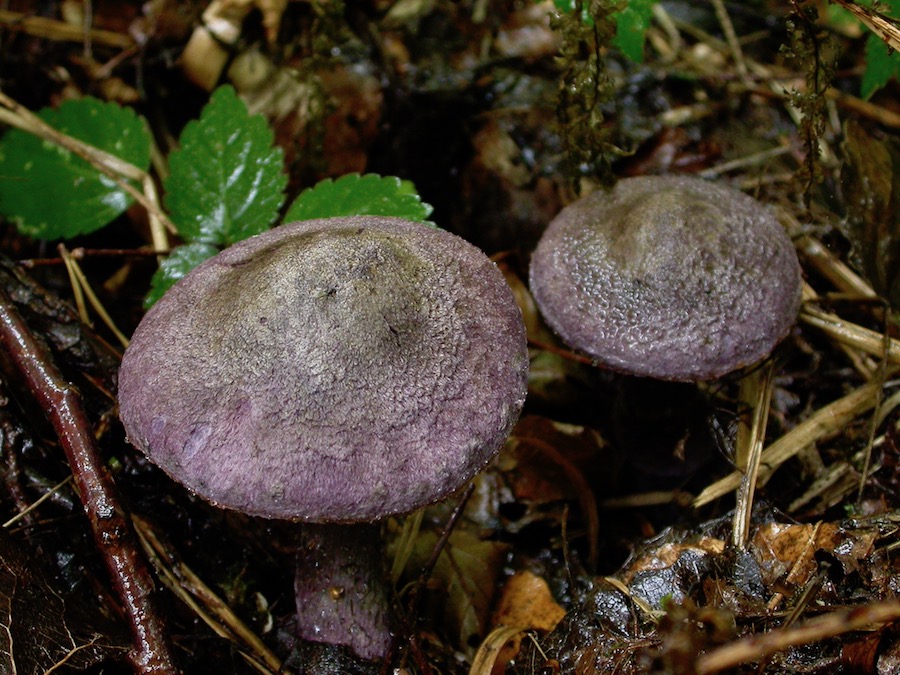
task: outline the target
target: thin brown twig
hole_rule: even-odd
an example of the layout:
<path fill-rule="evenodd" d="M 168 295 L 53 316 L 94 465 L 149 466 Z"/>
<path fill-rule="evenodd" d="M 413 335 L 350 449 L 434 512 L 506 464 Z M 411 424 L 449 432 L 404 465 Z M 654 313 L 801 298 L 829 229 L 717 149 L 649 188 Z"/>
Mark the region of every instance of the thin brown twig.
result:
<path fill-rule="evenodd" d="M 57 247 L 69 273 L 72 287 L 77 296 L 85 296 L 90 304 L 106 326 L 114 335 L 123 347 L 128 347 L 129 340 L 116 325 L 114 321 L 94 291 L 87 278 L 75 259 L 73 259 L 64 244 L 59 244 Z"/>
<path fill-rule="evenodd" d="M 119 257 L 123 258 L 168 255 L 171 251 L 170 249 L 162 250 L 157 250 L 150 248 L 126 249 L 89 249 L 82 247 L 78 247 L 69 250 L 69 257 L 74 260 L 81 260 L 93 257 Z M 16 260 L 16 264 L 23 268 L 32 269 L 37 267 L 65 265 L 65 260 L 61 257 L 42 257 Z"/>
<path fill-rule="evenodd" d="M 586 522 L 588 545 L 588 553 L 587 560 L 591 569 L 596 569 L 599 557 L 599 545 L 600 523 L 596 496 L 589 483 L 582 473 L 565 455 L 550 444 L 536 437 L 530 436 L 515 436 L 516 441 L 533 445 L 551 460 L 563 469 L 570 483 L 575 490 Z"/>
<path fill-rule="evenodd" d="M 742 397 L 746 402 L 752 398 L 751 418 L 747 424 L 739 429 L 739 438 L 746 451 L 743 461 L 737 464 L 744 473 L 738 491 L 733 520 L 732 543 L 738 550 L 745 551 L 748 545 L 755 492 L 765 436 L 774 381 L 773 376 L 773 363 L 770 359 L 765 366 L 746 376 L 741 388 Z"/>
<path fill-rule="evenodd" d="M 529 337 L 528 341 L 530 345 L 536 348 L 553 353 L 569 360 L 600 368 L 604 368 L 591 358 L 570 350 L 533 338 Z"/>
<path fill-rule="evenodd" d="M 97 546 L 101 553 L 124 609 L 133 638 L 132 662 L 137 672 L 144 674 L 178 673 L 160 614 L 157 610 L 153 598 L 154 582 L 140 553 L 134 533 L 126 517 L 114 484 L 102 460 L 78 391 L 62 377 L 45 346 L 32 334 L 13 302 L 4 290 L 0 290 L 0 343 L 52 424 L 69 463 Z"/>
<path fill-rule="evenodd" d="M 0 10 L 0 25 L 10 30 L 17 30 L 33 36 L 59 41 L 83 42 L 88 36 L 91 43 L 125 49 L 135 46 L 135 40 L 127 34 L 112 31 L 93 28 L 86 33 L 83 27 L 76 26 L 60 21 L 44 17 L 27 15 L 22 13 L 5 10 Z"/>
<path fill-rule="evenodd" d="M 842 428 L 858 416 L 875 407 L 882 384 L 878 382 L 869 382 L 846 395 L 821 408 L 769 446 L 763 451 L 760 461 L 759 481 L 763 482 L 783 463 L 826 434 Z M 743 475 L 739 470 L 730 474 L 706 487 L 694 500 L 693 507 L 700 507 L 735 489 L 740 485 Z"/>
<path fill-rule="evenodd" d="M 738 39 L 733 25 L 724 4 L 723 0 L 711 0 L 715 12 L 720 25 L 726 38 L 727 43 L 733 59 L 736 71 L 739 76 L 745 83 L 749 83 L 748 74 L 748 68 Z"/>
<path fill-rule="evenodd" d="M 183 562 L 147 520 L 137 515 L 131 515 L 139 539 L 145 552 L 165 585 L 193 610 L 216 634 L 234 643 L 252 666 L 261 672 L 290 675 L 290 671 L 286 671 L 281 661 L 263 642 L 233 611 L 188 565 Z"/>
<path fill-rule="evenodd" d="M 700 675 L 714 673 L 746 663 L 755 662 L 789 648 L 809 644 L 857 630 L 861 630 L 900 620 L 900 600 L 892 599 L 855 608 L 842 610 L 817 617 L 795 627 L 779 629 L 742 639 L 723 646 L 700 657 L 696 664 L 696 672 Z"/>

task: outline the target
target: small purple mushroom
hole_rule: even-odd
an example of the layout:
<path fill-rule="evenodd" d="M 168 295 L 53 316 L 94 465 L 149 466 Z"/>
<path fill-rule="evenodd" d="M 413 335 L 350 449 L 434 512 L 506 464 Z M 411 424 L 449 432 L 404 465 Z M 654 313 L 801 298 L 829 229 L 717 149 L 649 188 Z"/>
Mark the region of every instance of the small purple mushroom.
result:
<path fill-rule="evenodd" d="M 593 193 L 567 206 L 550 224 L 533 255 L 530 272 L 530 288 L 545 319 L 565 342 L 614 370 L 666 380 L 695 381 L 715 378 L 763 359 L 788 332 L 797 317 L 801 294 L 801 271 L 793 245 L 769 209 L 739 191 L 691 176 L 623 178 L 612 190 Z"/>
<path fill-rule="evenodd" d="M 349 217 L 291 223 L 239 243 L 202 264 L 177 284 L 144 316 L 123 359 L 119 377 L 119 409 L 129 440 L 172 477 L 211 503 L 257 516 L 304 521 L 296 584 L 299 634 L 308 640 L 347 645 L 364 658 L 381 658 L 389 647 L 391 624 L 377 522 L 389 515 L 406 513 L 446 497 L 471 479 L 498 451 L 518 417 L 525 398 L 528 357 L 521 314 L 499 270 L 481 251 L 450 233 L 418 223 L 383 217 Z"/>

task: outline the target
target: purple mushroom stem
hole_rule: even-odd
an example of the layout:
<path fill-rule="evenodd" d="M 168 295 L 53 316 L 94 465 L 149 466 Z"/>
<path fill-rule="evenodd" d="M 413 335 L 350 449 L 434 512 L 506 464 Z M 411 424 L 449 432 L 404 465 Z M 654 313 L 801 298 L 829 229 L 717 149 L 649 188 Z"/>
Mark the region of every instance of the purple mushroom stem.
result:
<path fill-rule="evenodd" d="M 378 523 L 362 523 L 353 525 L 328 525 L 302 524 L 298 549 L 295 587 L 297 610 L 297 633 L 306 640 L 348 646 L 361 657 L 372 660 L 383 658 L 389 649 L 394 627 L 382 547 L 381 528 Z"/>

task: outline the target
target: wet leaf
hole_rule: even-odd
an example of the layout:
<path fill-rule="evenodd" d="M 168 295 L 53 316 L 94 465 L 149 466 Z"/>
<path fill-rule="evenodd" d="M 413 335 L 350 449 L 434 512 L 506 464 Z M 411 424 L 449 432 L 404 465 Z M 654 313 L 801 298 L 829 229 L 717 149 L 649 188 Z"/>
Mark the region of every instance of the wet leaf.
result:
<path fill-rule="evenodd" d="M 595 508 L 596 497 L 590 485 L 587 472 L 608 461 L 609 451 L 607 443 L 598 433 L 585 427 L 558 422 L 539 416 L 530 415 L 521 419 L 510 438 L 510 442 L 504 450 L 502 466 L 506 484 L 517 501 L 532 507 L 567 500 L 578 500 L 585 507 Z"/>
<path fill-rule="evenodd" d="M 200 119 L 189 123 L 180 136 L 181 148 L 170 155 L 170 174 L 165 183 L 167 207 L 180 235 L 188 242 L 220 245 L 229 245 L 264 231 L 273 224 L 283 201 L 287 178 L 283 170 L 283 151 L 273 146 L 273 132 L 262 115 L 251 115 L 232 87 L 224 85 L 215 91 L 201 113 Z"/>
<path fill-rule="evenodd" d="M 878 292 L 895 306 L 900 305 L 900 209 L 897 202 L 900 197 L 900 142 L 890 137 L 879 139 L 871 135 L 858 123 L 852 120 L 846 124 L 844 147 L 845 161 L 841 176 L 848 212 L 844 226 L 846 235 L 853 246 L 853 262 Z"/>
<path fill-rule="evenodd" d="M 523 571 L 515 574 L 509 579 L 504 587 L 494 615 L 494 625 L 518 626 L 546 631 L 553 630 L 565 614 L 565 610 L 555 601 L 546 582 L 540 577 L 528 571 Z"/>
<path fill-rule="evenodd" d="M 540 577 L 528 571 L 521 571 L 513 575 L 504 586 L 492 620 L 493 626 L 505 626 L 532 629 L 544 632 L 552 631 L 565 615 L 565 611 L 554 599 L 546 581 Z M 506 644 L 495 661 L 500 664 L 508 663 L 518 653 L 522 635 L 516 635 Z"/>
<path fill-rule="evenodd" d="M 326 179 L 303 191 L 289 208 L 284 221 L 289 222 L 328 217 L 364 215 L 392 216 L 414 221 L 425 221 L 432 211 L 432 206 L 421 201 L 412 182 L 391 176 L 384 177 L 374 174 L 348 174 L 335 180 Z"/>
<path fill-rule="evenodd" d="M 680 602 L 689 597 L 692 589 L 709 571 L 717 557 L 724 551 L 725 544 L 720 538 L 702 537 L 694 541 L 664 541 L 655 549 L 648 549 L 644 554 L 636 557 L 619 575 L 630 588 L 633 595 L 644 600 L 651 608 L 658 609 L 668 600 Z M 675 530 L 670 530 L 674 538 L 680 538 Z"/>
<path fill-rule="evenodd" d="M 0 145 L 0 212 L 14 220 L 22 233 L 36 238 L 49 239 L 69 238 L 99 229 L 124 212 L 134 200 L 110 178 L 98 171 L 85 160 L 69 151 L 18 129 L 12 129 L 4 136 Z M 57 109 L 45 108 L 37 115 L 55 129 L 116 156 L 142 169 L 149 167 L 150 153 L 150 136 L 145 124 L 132 110 L 91 98 L 63 102 Z"/>
<path fill-rule="evenodd" d="M 818 569 L 817 552 L 823 551 L 835 556 L 841 564 L 844 573 L 849 574 L 858 570 L 860 564 L 872 554 L 875 540 L 875 532 L 862 530 L 858 532 L 847 531 L 835 524 L 825 522 L 814 524 L 788 524 L 768 523 L 760 526 L 753 539 L 753 547 L 766 583 L 771 585 L 779 581 L 793 588 L 802 587 Z"/>
<path fill-rule="evenodd" d="M 484 540 L 472 532 L 458 528 L 453 532 L 436 565 L 429 583 L 429 588 L 437 591 L 443 602 L 434 603 L 440 607 L 442 615 L 438 622 L 460 649 L 468 650 L 475 646 L 486 633 L 497 582 L 508 546 L 499 542 Z M 414 569 L 421 566 L 431 553 L 437 541 L 437 533 L 425 532 L 418 539 L 412 563 Z"/>
<path fill-rule="evenodd" d="M 129 644 L 120 636 L 115 636 L 93 629 L 97 622 L 74 603 L 66 600 L 34 562 L 34 555 L 4 530 L 0 530 L 0 673 L 44 673 L 63 663 L 70 669 L 82 669 L 110 658 L 123 658 Z"/>

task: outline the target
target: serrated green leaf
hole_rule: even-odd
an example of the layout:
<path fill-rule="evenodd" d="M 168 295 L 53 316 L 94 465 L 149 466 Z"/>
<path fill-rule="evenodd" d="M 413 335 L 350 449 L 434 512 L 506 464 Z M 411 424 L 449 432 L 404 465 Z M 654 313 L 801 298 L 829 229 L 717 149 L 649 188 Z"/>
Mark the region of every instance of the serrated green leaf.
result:
<path fill-rule="evenodd" d="M 127 209 L 134 200 L 110 178 L 100 173 L 85 160 L 70 152 L 18 129 L 12 129 L 0 140 L 0 213 L 14 220 L 22 233 L 33 237 L 47 239 L 69 238 L 96 230 L 107 224 Z M 144 122 L 132 110 L 91 98 L 63 102 L 57 109 L 48 108 L 40 111 L 37 115 L 54 128 L 122 159 L 142 169 L 148 169 L 150 158 L 150 135 Z"/>
<path fill-rule="evenodd" d="M 616 33 L 613 43 L 627 58 L 636 63 L 642 63 L 644 56 L 644 45 L 647 31 L 651 22 L 653 7 L 659 0 L 628 0 L 627 7 L 610 15 L 616 23 Z"/>
<path fill-rule="evenodd" d="M 876 91 L 886 85 L 891 78 L 900 79 L 900 53 L 890 50 L 886 44 L 873 33 L 868 38 L 866 44 L 866 65 L 861 81 L 861 97 L 867 99 Z"/>
<path fill-rule="evenodd" d="M 288 209 L 285 222 L 342 216 L 363 215 L 393 216 L 415 221 L 425 221 L 433 210 L 430 205 L 422 202 L 411 181 L 402 180 L 396 177 L 383 177 L 376 174 L 348 174 L 335 180 L 326 179 L 303 191 Z"/>
<path fill-rule="evenodd" d="M 213 245 L 201 243 L 194 243 L 174 248 L 166 259 L 162 262 L 151 280 L 151 289 L 144 301 L 145 308 L 152 306 L 166 291 L 203 261 L 217 254 L 219 250 Z"/>
<path fill-rule="evenodd" d="M 274 222 L 283 200 L 287 178 L 283 170 L 283 154 L 280 148 L 273 147 L 273 134 L 265 119 L 259 115 L 249 115 L 246 107 L 230 86 L 223 86 L 215 91 L 201 113 L 200 119 L 187 124 L 180 138 L 181 148 L 170 155 L 170 174 L 165 182 L 166 202 L 171 218 L 182 237 L 189 242 L 228 245 L 264 231 Z"/>

